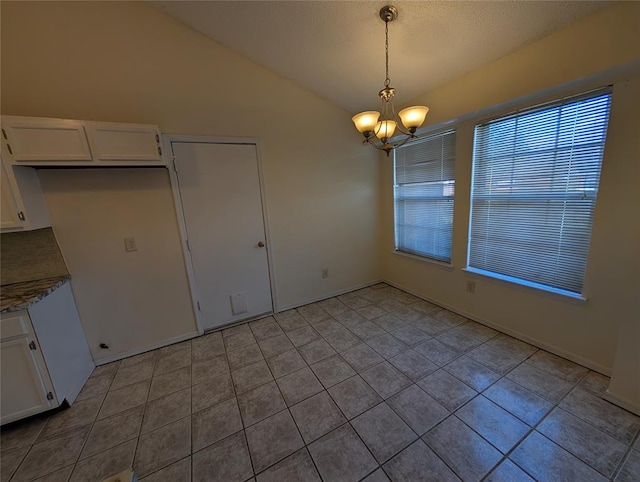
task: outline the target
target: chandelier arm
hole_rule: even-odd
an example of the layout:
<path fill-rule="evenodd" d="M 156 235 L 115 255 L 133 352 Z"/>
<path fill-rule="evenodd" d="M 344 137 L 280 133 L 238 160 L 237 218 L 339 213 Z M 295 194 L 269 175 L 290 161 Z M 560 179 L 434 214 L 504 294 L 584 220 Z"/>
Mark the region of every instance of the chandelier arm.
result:
<path fill-rule="evenodd" d="M 398 136 L 394 136 L 393 138 L 389 138 L 386 143 L 382 142 L 379 138 L 372 136 L 368 137 L 363 140 L 363 144 L 368 143 L 377 149 L 382 150 L 387 149 L 383 146 L 389 146 L 393 149 L 397 148 L 402 146 L 409 141 L 418 138 L 415 134 L 409 133 L 403 133 L 403 137 L 401 141 L 397 141 Z"/>
<path fill-rule="evenodd" d="M 365 139 L 363 143 L 365 142 L 369 144 L 377 149 L 382 150 L 382 146 L 385 145 L 376 137 L 372 136 Z"/>
<path fill-rule="evenodd" d="M 397 143 L 394 143 L 393 146 L 394 149 L 402 146 L 409 141 L 409 140 L 414 139 L 417 137 L 415 134 L 408 134 L 401 142 Z"/>
<path fill-rule="evenodd" d="M 367 138 L 364 142 L 368 142 L 371 146 L 380 151 L 382 151 L 386 152 L 388 158 L 390 152 L 396 147 L 388 143 L 384 143 L 378 139 L 378 142 L 373 142 L 375 141 L 371 138 Z"/>
<path fill-rule="evenodd" d="M 409 131 L 405 129 L 401 121 L 396 121 L 396 129 L 401 133 L 404 135 L 409 136 L 415 136 Z M 394 119 L 396 118 L 394 114 Z"/>

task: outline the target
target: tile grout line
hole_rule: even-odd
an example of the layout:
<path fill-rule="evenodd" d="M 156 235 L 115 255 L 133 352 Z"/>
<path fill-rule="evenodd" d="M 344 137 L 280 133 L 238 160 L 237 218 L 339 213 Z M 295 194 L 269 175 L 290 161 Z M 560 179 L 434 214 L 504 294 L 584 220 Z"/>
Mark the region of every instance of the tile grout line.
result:
<path fill-rule="evenodd" d="M 611 480 L 615 480 L 618 476 L 622 470 L 634 450 L 635 452 L 634 446 L 638 439 L 640 441 L 640 429 L 636 434 L 627 448 L 625 453 L 612 473 Z"/>
<path fill-rule="evenodd" d="M 307 443 L 302 436 L 300 430 L 299 426 L 295 419 L 292 412 L 291 411 L 291 406 L 288 405 L 285 400 L 285 404 L 286 408 L 281 411 L 287 410 L 289 414 L 289 415 L 293 421 L 300 436 L 304 445 L 305 446 L 303 448 L 307 451 L 316 471 L 321 479 L 323 479 L 321 474 L 317 466 L 316 462 L 311 455 L 309 449 L 309 445 L 326 436 L 331 433 L 347 424 L 349 424 L 353 430 L 359 438 L 371 455 L 376 462 L 377 464 L 377 460 L 373 456 L 370 451 L 368 447 L 361 439 L 359 435 L 355 429 L 350 423 L 350 422 L 347 417 L 342 411 L 339 406 L 338 407 L 336 403 L 336 406 L 340 411 L 344 417 L 346 421 L 345 423 L 341 424 L 337 427 L 323 435 L 313 440 L 311 443 L 307 444 Z M 335 404 L 335 401 L 322 382 L 319 382 L 323 389 L 322 391 L 298 401 L 293 405 L 296 405 L 303 402 L 304 401 L 309 399 L 314 396 L 318 395 L 320 393 L 326 393 L 330 400 Z M 284 458 L 278 461 L 266 468 L 262 471 L 259 473 L 264 473 L 264 472 L 283 460 L 293 454 L 289 454 Z M 280 394 L 284 401 L 284 395 L 281 390 L 279 384 L 278 385 L 275 376 L 273 380 L 278 389 Z M 313 370 L 312 370 L 310 365 L 305 361 L 306 365 L 307 363 L 307 368 L 311 369 L 311 372 L 317 380 L 317 376 Z M 379 463 L 378 466 L 374 471 L 378 469 L 379 466 L 381 469 L 381 466 Z M 297 348 L 294 344 L 294 350 L 298 351 L 297 350 Z M 298 371 L 302 370 L 305 368 L 304 367 L 297 370 Z M 271 369 L 267 363 L 267 367 L 268 366 L 270 371 L 272 370 Z M 302 449 L 299 449 L 294 452 L 295 453 Z M 259 475 L 255 473 L 255 469 L 253 474 L 257 475 Z M 323 340 L 325 338 L 320 335 Z M 319 360 L 318 362 L 322 361 L 323 360 Z M 296 371 L 295 371 L 291 373 L 295 373 Z M 271 372 L 271 373 L 273 377 L 273 373 Z M 276 413 L 280 413 L 282 412 L 278 412 Z"/>
<path fill-rule="evenodd" d="M 476 392 L 474 396 L 458 407 L 454 411 L 450 411 L 448 416 L 429 429 L 425 434 L 425 435 L 450 417 L 453 416 L 460 421 L 473 432 L 477 434 L 483 440 L 487 440 L 490 446 L 495 447 L 493 444 L 486 439 L 472 427 L 468 425 L 456 415 L 456 412 L 469 404 L 479 396 L 487 398 L 485 394 L 489 389 L 504 379 L 508 380 L 524 390 L 543 399 L 547 402 L 549 401 L 515 381 L 507 378 L 507 375 L 525 363 L 541 350 L 536 347 L 525 342 L 521 342 L 534 347 L 535 351 L 522 360 L 516 365 L 503 374 L 486 365 L 481 361 L 475 359 L 471 356 L 467 355 L 482 346 L 487 344 L 502 333 L 495 329 L 496 332 L 493 336 L 476 345 L 466 349 L 443 365 L 436 363 L 437 369 L 421 378 L 414 381 L 413 378 L 408 378 L 411 382 L 408 387 L 404 387 L 399 390 L 390 397 L 384 398 L 373 406 L 349 420 L 346 415 L 338 405 L 338 408 L 347 421 L 333 430 L 315 439 L 310 443 L 313 443 L 343 426 L 348 423 L 353 431 L 355 431 L 358 438 L 372 456 L 371 452 L 369 448 L 352 425 L 352 420 L 372 409 L 384 402 L 391 409 L 394 414 L 404 421 L 398 412 L 391 407 L 387 402 L 388 399 L 405 390 L 413 385 L 415 385 L 422 390 L 418 383 L 432 374 L 440 370 L 443 370 L 464 385 L 467 386 L 465 382 L 461 380 L 455 375 L 446 370 L 447 366 L 465 356 L 474 362 L 497 374 L 498 375 L 498 379 L 488 385 L 481 390 Z M 559 405 L 575 390 L 580 387 L 582 383 L 592 371 L 592 370 L 587 369 L 586 373 L 576 380 L 566 392 L 556 401 L 552 402 L 551 406 L 537 422 L 533 425 L 524 424 L 529 427 L 527 432 L 512 446 L 510 450 L 503 454 L 500 459 L 483 478 L 484 480 L 497 470 L 506 460 L 510 460 L 517 467 L 519 466 L 509 458 L 516 449 L 544 422 L 545 422 L 554 411 L 559 408 L 564 410 L 564 408 Z M 74 465 L 68 465 L 59 469 L 55 469 L 54 471 L 68 467 L 72 467 L 71 475 L 75 471 L 79 462 L 81 462 L 80 457 L 85 448 L 97 421 L 97 418 L 105 403 L 107 397 L 110 392 L 119 371 L 122 367 L 118 366 L 115 373 L 111 379 L 109 387 L 105 393 L 93 421 L 86 425 L 89 426 L 87 435 L 83 442 L 78 455 L 75 459 Z M 274 382 L 280 395 L 284 399 L 283 394 L 278 383 L 276 378 L 273 375 L 273 371 L 264 355 L 262 348 L 256 338 L 252 328 L 251 323 L 260 320 L 248 320 L 244 322 L 240 322 L 232 327 L 230 328 L 235 328 L 246 324 L 249 332 L 251 333 L 263 357 L 263 359 L 254 363 L 264 362 L 267 366 L 272 378 L 268 381 L 242 393 L 245 393 L 261 387 L 268 383 Z M 135 408 L 140 406 L 144 407 L 136 440 L 136 446 L 133 454 L 134 462 L 136 456 L 138 453 L 140 437 L 147 434 L 141 434 L 143 424 L 147 414 L 147 408 L 150 402 L 149 399 L 151 389 L 151 385 L 154 379 L 155 371 L 158 361 L 158 357 L 154 357 L 154 367 L 146 392 L 145 402 L 140 405 L 130 408 Z M 441 343 L 450 350 L 452 348 L 448 345 L 440 340 L 438 337 L 442 335 L 456 330 L 466 322 L 464 321 L 447 328 L 434 334 L 424 333 L 427 334 L 428 338 L 414 345 L 410 345 L 398 339 L 405 349 L 401 352 L 395 355 L 396 356 L 409 350 L 414 350 L 415 346 L 430 340 L 435 340 Z M 327 321 L 333 320 L 343 327 L 347 332 L 352 334 L 359 340 L 358 344 L 361 343 L 372 349 L 382 357 L 382 361 L 363 370 L 364 371 L 386 362 L 394 366 L 394 369 L 398 370 L 390 361 L 394 357 L 387 357 L 384 355 L 377 352 L 368 342 L 373 337 L 363 338 L 351 331 L 348 326 L 344 325 L 340 321 L 336 319 L 334 314 L 330 313 L 329 312 Z M 363 306 L 378 306 L 378 303 L 388 300 L 399 303 L 403 306 L 410 308 L 412 304 L 420 303 L 420 299 L 405 302 L 398 300 L 390 294 L 384 293 L 384 296 L 378 297 L 374 300 L 363 298 L 368 303 Z M 634 442 L 640 438 L 640 434 L 636 432 L 632 439 L 630 444 L 627 444 L 627 449 L 612 473 L 612 478 L 618 476 L 622 468 L 628 459 L 634 448 Z M 18 464 L 11 476 L 13 478 L 23 464 L 29 454 L 37 443 L 37 440 L 46 429 L 51 419 L 48 419 L 35 437 L 22 459 Z M 236 405 L 239 408 L 238 394 L 231 374 L 232 372 L 229 362 L 227 346 L 224 342 L 224 336 L 221 336 L 221 340 L 224 348 L 224 353 L 225 359 L 229 368 L 228 374 L 231 379 L 231 383 Z M 379 327 L 384 332 L 376 336 L 383 336 L 386 334 L 391 334 L 394 340 L 397 338 L 392 334 L 403 327 L 412 326 L 411 322 L 407 322 L 393 330 L 389 330 L 375 323 L 375 320 L 385 315 L 381 315 L 371 320 L 365 317 L 362 322 L 368 321 Z M 266 419 L 261 420 L 247 427 L 244 426 L 244 421 L 240 412 L 240 420 L 243 428 L 244 438 L 248 451 L 253 473 L 256 474 L 252 458 L 251 452 L 249 448 L 246 429 Z M 581 462 L 585 463 L 582 459 L 573 454 L 570 450 L 548 438 L 544 434 L 539 433 L 548 441 L 560 449 L 571 455 Z M 613 437 L 604 432 L 597 427 L 591 424 L 588 420 L 584 420 L 582 416 L 574 414 L 571 410 L 567 410 L 567 412 L 592 428 L 610 437 Z M 337 404 L 323 383 L 320 383 L 322 387 L 322 391 L 310 396 L 296 402 L 296 404 L 301 403 L 306 400 L 321 393 L 326 392 L 333 404 Z M 182 420 L 187 417 L 192 418 L 193 416 L 193 398 L 192 396 L 190 408 L 190 414 L 186 417 L 170 422 L 155 428 L 151 433 L 156 430 L 160 429 L 172 423 Z M 190 453 L 188 456 L 192 458 L 191 463 L 192 475 L 193 473 L 193 423 L 191 420 L 190 433 L 190 440 L 191 448 Z M 291 411 L 291 407 L 285 402 L 285 408 L 275 414 L 287 410 L 294 423 L 299 436 L 300 434 L 300 429 Z M 385 462 L 385 463 L 391 460 L 414 443 L 419 440 L 423 442 L 421 437 L 410 427 L 409 427 L 416 436 L 417 434 L 419 438 L 390 457 Z M 116 447 L 129 442 L 134 439 L 123 441 L 112 447 L 105 449 L 82 460 L 86 460 L 91 457 L 93 457 L 112 449 Z M 347 378 L 346 380 L 353 378 L 357 376 L 364 381 L 366 386 L 372 389 L 374 393 L 378 393 L 362 377 L 360 372 L 354 369 L 355 374 Z M 286 311 L 292 311 L 296 312 L 291 316 L 301 316 L 308 326 L 317 332 L 313 324 L 308 322 L 308 320 L 295 309 Z M 420 312 L 422 318 L 427 317 L 435 319 L 435 314 L 445 310 L 439 306 L 439 309 L 433 312 L 428 314 Z M 519 420 L 521 419 L 499 404 L 489 399 L 491 404 L 492 403 L 496 404 L 500 409 Z M 342 352 L 337 351 L 330 343 L 330 345 L 339 356 L 340 360 L 345 362 L 348 366 L 352 366 L 344 359 L 343 355 L 344 351 L 348 351 L 351 347 L 348 348 Z M 294 373 L 305 368 L 309 368 L 317 380 L 317 376 L 306 359 L 302 357 L 305 363 L 305 366 L 291 373 Z M 289 336 L 286 331 L 282 330 L 276 317 L 272 313 L 275 322 L 287 339 L 291 343 Z M 290 454 L 265 468 L 261 473 L 271 468 L 275 465 L 281 462 L 293 454 Z M 384 472 L 381 464 L 373 457 L 377 464 L 377 467 L 369 474 L 365 475 L 365 478 L 380 469 Z M 176 460 L 150 473 L 144 476 L 146 477 L 171 465 L 177 462 Z M 547 371 L 534 365 L 531 365 L 547 375 L 552 376 L 558 376 L 553 373 Z M 329 336 L 334 333 L 333 331 L 324 335 L 318 333 L 319 336 L 318 340 L 323 340 L 328 343 L 325 336 Z M 587 392 L 602 401 L 602 399 L 598 394 L 594 393 L 590 390 L 585 388 Z M 314 303 L 310 303 L 309 305 L 317 305 L 319 309 L 326 312 L 318 302 Z M 115 414 L 100 420 L 106 420 L 111 417 L 116 416 L 124 412 L 125 411 L 114 413 Z M 309 445 L 302 439 L 303 447 L 308 452 Z M 598 473 L 601 473 L 587 462 L 585 465 Z M 299 347 L 292 344 L 295 351 L 300 357 Z M 315 469 L 319 475 L 319 471 L 315 463 L 315 460 L 311 457 Z M 272 358 L 286 352 L 292 350 L 286 350 L 284 351 L 272 356 Z M 348 307 L 356 313 L 357 309 L 353 308 L 349 305 L 343 302 Z M 193 389 L 193 383 L 190 383 L 189 389 L 191 394 Z M 201 450 L 205 449 L 221 441 L 219 441 L 202 448 Z M 194 362 L 191 357 L 189 367 L 192 367 Z M 325 321 L 324 319 L 316 321 L 315 325 Z M 388 314 L 394 315 L 386 309 L 381 309 Z M 224 440 L 229 437 L 237 434 L 238 432 L 235 433 L 228 436 L 221 440 Z M 522 341 L 505 334 L 504 335 L 515 340 Z M 385 287 L 381 286 L 374 290 L 385 289 Z M 324 359 L 316 361 L 316 363 L 320 363 L 327 358 L 322 358 Z M 332 387 L 345 381 L 344 379 L 336 384 L 333 384 Z M 251 365 L 251 363 L 248 364 L 238 368 L 239 369 Z M 57 438 L 54 436 L 42 441 L 53 439 Z M 171 392 L 168 394 L 162 395 L 164 397 L 176 392 Z M 440 460 L 448 466 L 437 454 L 439 460 Z M 478 323 L 471 320 L 466 320 L 472 323 Z M 119 388 L 123 388 L 133 384 L 129 384 Z M 337 297 L 329 298 L 330 299 L 336 299 L 340 301 Z M 247 348 L 245 346 L 237 348 L 238 349 Z M 171 371 L 171 372 L 179 370 L 181 367 Z M 282 376 L 281 378 L 291 374 L 289 373 Z M 222 330 L 228 329 L 228 327 L 219 329 Z M 185 456 L 177 461 L 184 460 Z M 189 347 L 191 348 L 193 344 L 189 343 Z M 567 381 L 566 379 L 558 377 L 562 380 Z M 401 369 L 398 371 L 404 375 Z M 224 400 L 217 403 L 222 403 L 227 400 Z M 425 356 L 418 352 L 417 352 L 421 356 Z M 204 410 L 209 407 L 206 407 L 201 410 Z M 206 381 L 200 382 L 205 384 Z M 613 439 L 618 440 L 615 436 Z M 427 360 L 431 361 L 427 356 Z M 120 364 L 120 360 L 116 363 Z M 77 428 L 83 428 L 81 426 Z M 479 325 L 486 326 L 481 324 Z M 297 451 L 292 452 L 296 453 Z"/>
<path fill-rule="evenodd" d="M 505 460 L 509 460 L 518 467 L 533 478 L 535 479 L 534 475 L 530 473 L 513 460 L 509 458 L 512 453 L 534 432 L 538 433 L 550 442 L 582 462 L 584 461 L 564 447 L 558 444 L 544 435 L 543 433 L 537 431 L 537 429 L 559 405 L 580 383 L 584 379 L 588 373 L 579 378 L 567 392 L 540 418 L 537 423 L 533 425 L 530 429 L 508 452 L 504 454 L 503 460 L 500 461 L 492 471 L 500 465 Z M 599 471 L 587 463 L 587 466 L 599 474 L 604 475 Z"/>

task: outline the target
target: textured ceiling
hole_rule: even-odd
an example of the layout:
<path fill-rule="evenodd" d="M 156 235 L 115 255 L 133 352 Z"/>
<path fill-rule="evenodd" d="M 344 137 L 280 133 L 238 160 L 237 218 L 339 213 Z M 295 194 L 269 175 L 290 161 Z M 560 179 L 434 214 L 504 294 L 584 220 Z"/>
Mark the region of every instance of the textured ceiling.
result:
<path fill-rule="evenodd" d="M 377 15 L 385 1 L 151 1 L 153 5 L 205 35 L 353 113 L 379 108 L 377 94 L 384 81 L 384 23 Z M 389 25 L 391 85 L 397 89 L 396 101 L 400 104 L 481 66 L 509 54 L 606 6 L 611 2 L 553 1 L 394 1 L 400 17 Z"/>

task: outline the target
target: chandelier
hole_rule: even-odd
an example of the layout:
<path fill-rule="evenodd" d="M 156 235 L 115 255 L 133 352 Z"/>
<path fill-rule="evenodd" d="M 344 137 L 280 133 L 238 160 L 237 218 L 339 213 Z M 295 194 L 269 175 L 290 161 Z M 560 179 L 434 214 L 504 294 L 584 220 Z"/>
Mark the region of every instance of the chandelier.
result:
<path fill-rule="evenodd" d="M 355 127 L 364 137 L 363 143 L 369 143 L 377 149 L 385 151 L 388 157 L 391 151 L 407 142 L 408 140 L 416 137 L 415 132 L 423 123 L 430 108 L 423 106 L 414 106 L 403 109 L 398 113 L 401 123 L 397 121 L 394 104 L 395 89 L 390 86 L 389 70 L 388 25 L 399 16 L 396 7 L 389 5 L 382 8 L 379 13 L 380 18 L 385 22 L 385 54 L 386 76 L 383 89 L 378 93 L 381 100 L 381 111 L 367 111 L 359 113 L 352 117 Z M 396 142 L 391 142 L 396 130 L 405 137 Z"/>

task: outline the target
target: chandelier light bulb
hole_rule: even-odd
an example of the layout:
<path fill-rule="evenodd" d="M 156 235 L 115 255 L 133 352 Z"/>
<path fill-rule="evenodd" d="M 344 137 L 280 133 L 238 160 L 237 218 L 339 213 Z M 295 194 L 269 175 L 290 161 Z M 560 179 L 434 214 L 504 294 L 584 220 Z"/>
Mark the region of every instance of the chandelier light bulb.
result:
<path fill-rule="evenodd" d="M 367 111 L 359 113 L 353 116 L 352 119 L 357 130 L 362 134 L 373 131 L 377 124 L 380 116 L 380 112 L 376 111 Z"/>
<path fill-rule="evenodd" d="M 429 110 L 429 108 L 425 106 L 413 106 L 401 110 L 398 114 L 401 120 L 403 125 L 408 129 L 415 129 L 421 126 L 423 123 Z"/>
<path fill-rule="evenodd" d="M 384 120 L 378 122 L 376 126 L 376 136 L 380 139 L 384 141 L 392 137 L 395 131 L 397 124 L 394 120 Z"/>

